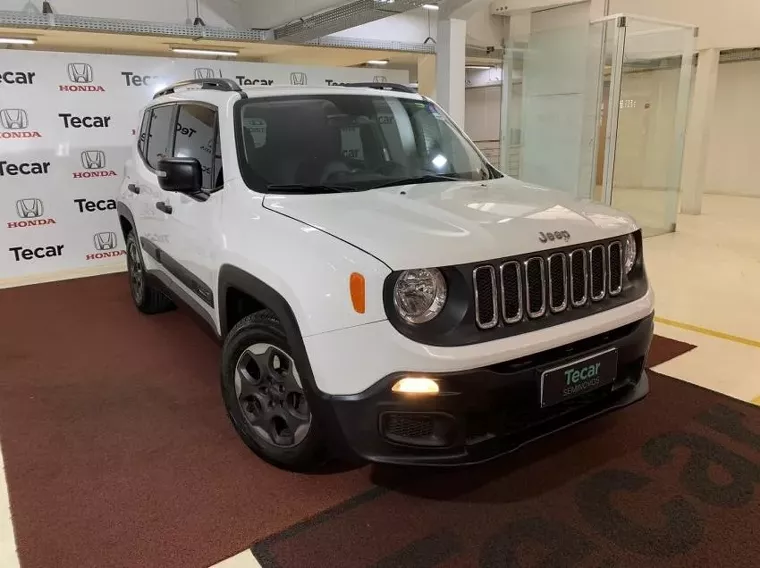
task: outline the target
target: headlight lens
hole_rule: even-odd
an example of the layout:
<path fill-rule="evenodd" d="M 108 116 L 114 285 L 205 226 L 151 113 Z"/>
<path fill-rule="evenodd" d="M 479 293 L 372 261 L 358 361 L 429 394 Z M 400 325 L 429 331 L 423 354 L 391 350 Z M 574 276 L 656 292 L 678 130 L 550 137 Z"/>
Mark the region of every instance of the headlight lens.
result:
<path fill-rule="evenodd" d="M 631 272 L 635 264 L 637 257 L 637 248 L 635 239 L 632 235 L 628 235 L 625 241 L 624 257 L 624 261 L 625 273 L 628 274 Z"/>
<path fill-rule="evenodd" d="M 447 288 L 445 280 L 441 272 L 436 269 L 417 269 L 405 271 L 401 274 L 395 284 L 393 298 L 395 307 L 400 317 L 406 322 L 412 324 L 420 324 L 428 322 L 437 316 L 442 310 L 445 304 L 447 296 Z"/>

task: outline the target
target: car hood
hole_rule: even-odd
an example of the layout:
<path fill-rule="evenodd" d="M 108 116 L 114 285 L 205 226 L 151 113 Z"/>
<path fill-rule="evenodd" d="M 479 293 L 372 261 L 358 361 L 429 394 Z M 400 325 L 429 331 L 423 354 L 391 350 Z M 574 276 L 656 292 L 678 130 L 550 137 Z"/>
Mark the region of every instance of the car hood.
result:
<path fill-rule="evenodd" d="M 500 258 L 614 237 L 634 231 L 637 227 L 630 217 L 605 206 L 572 199 L 567 193 L 550 190 L 505 177 L 481 182 L 458 181 L 416 184 L 351 193 L 308 195 L 267 195 L 263 201 L 266 208 L 317 228 L 364 250 L 381 260 L 394 270 L 452 265 Z M 558 240 L 544 240 L 541 233 L 558 233 L 570 234 Z"/>

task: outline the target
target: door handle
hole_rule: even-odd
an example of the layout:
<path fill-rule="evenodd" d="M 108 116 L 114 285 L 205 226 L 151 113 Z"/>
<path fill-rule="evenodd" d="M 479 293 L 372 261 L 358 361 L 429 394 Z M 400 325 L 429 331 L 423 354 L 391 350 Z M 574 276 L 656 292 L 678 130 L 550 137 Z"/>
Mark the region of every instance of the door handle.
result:
<path fill-rule="evenodd" d="M 157 202 L 155 206 L 157 209 L 167 214 L 172 214 L 172 206 L 163 202 Z"/>
<path fill-rule="evenodd" d="M 129 185 L 128 183 L 127 189 L 131 192 L 135 194 L 140 194 L 140 189 L 137 185 L 130 183 Z"/>

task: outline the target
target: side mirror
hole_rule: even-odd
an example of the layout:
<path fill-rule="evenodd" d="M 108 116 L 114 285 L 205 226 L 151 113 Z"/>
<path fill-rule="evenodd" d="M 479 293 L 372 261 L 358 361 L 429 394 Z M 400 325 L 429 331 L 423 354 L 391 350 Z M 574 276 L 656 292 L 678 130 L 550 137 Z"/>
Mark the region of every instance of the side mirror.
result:
<path fill-rule="evenodd" d="M 166 191 L 185 193 L 196 193 L 202 191 L 202 169 L 200 163 L 197 158 L 183 157 L 159 158 L 157 169 L 158 182 L 161 188 Z"/>

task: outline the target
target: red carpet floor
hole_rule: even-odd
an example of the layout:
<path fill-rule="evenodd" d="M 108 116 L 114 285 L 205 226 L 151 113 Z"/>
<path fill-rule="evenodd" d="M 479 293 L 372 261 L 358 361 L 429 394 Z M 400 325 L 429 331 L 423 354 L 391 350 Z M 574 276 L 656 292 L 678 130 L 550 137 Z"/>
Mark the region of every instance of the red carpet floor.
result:
<path fill-rule="evenodd" d="M 204 567 L 252 546 L 264 566 L 576 566 L 722 565 L 723 555 L 734 556 L 731 566 L 747 566 L 760 526 L 757 485 L 760 481 L 760 410 L 666 377 L 653 376 L 651 397 L 634 407 L 559 434 L 485 467 L 439 472 L 370 467 L 312 476 L 284 473 L 260 462 L 238 439 L 224 413 L 218 388 L 218 345 L 181 311 L 150 318 L 138 314 L 130 303 L 124 274 L 0 291 L 0 312 L 8 323 L 0 341 L 0 430 L 16 537 L 23 567 Z M 656 337 L 650 362 L 661 363 L 692 347 Z"/>

